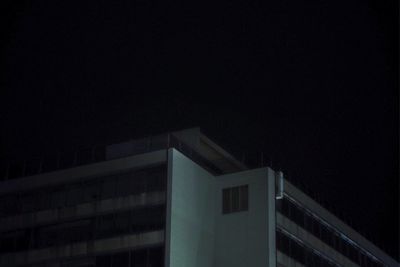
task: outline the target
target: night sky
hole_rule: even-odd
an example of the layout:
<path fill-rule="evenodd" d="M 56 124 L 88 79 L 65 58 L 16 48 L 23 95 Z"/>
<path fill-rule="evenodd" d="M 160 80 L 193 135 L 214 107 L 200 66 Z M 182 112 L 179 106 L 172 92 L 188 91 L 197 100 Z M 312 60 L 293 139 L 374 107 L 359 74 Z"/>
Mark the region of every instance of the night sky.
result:
<path fill-rule="evenodd" d="M 303 182 L 352 219 L 357 230 L 369 233 L 378 245 L 396 258 L 399 253 L 399 163 L 398 20 L 398 1 L 368 0 L 348 1 L 167 1 L 147 0 L 125 1 L 41 1 L 2 1 L 0 8 L 2 25 L 0 99 L 0 155 L 2 159 L 22 159 L 86 145 L 101 144 L 196 126 L 200 126 L 210 138 L 237 155 L 262 153 L 272 160 L 272 166 Z"/>

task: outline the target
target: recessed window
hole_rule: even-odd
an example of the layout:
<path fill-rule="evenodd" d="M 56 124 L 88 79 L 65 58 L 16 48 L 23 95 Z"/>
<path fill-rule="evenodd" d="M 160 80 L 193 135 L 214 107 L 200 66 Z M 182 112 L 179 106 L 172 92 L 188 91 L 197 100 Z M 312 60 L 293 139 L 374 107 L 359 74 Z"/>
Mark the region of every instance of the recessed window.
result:
<path fill-rule="evenodd" d="M 248 185 L 244 185 L 240 186 L 227 188 L 224 188 L 222 194 L 222 210 L 223 214 L 248 210 Z"/>

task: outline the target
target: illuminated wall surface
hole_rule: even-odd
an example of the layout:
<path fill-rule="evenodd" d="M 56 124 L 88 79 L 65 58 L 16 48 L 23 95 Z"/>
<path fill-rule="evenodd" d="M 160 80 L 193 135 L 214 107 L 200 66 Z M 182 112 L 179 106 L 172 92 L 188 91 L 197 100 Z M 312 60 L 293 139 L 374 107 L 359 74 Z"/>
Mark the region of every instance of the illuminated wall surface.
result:
<path fill-rule="evenodd" d="M 393 267 L 400 265 L 386 254 L 287 181 L 280 181 L 279 174 L 269 168 L 247 169 L 194 128 L 166 138 L 158 137 L 150 142 L 145 140 L 124 143 L 107 149 L 108 157 L 96 162 L 26 177 L 1 180 L 0 185 L 0 266 L 60 267 L 64 266 L 79 267 L 99 266 L 117 267 L 198 267 L 333 266 Z"/>
<path fill-rule="evenodd" d="M 275 227 L 273 223 L 274 205 L 268 206 L 268 196 L 274 194 L 268 194 L 267 168 L 232 174 L 223 175 L 216 177 L 211 175 L 176 150 L 170 150 L 171 163 L 170 184 L 171 192 L 168 217 L 170 227 L 167 236 L 167 246 L 169 246 L 168 266 L 247 266 L 268 266 L 269 261 L 273 263 L 275 252 L 270 246 L 275 244 L 274 238 L 269 236 L 270 232 L 274 235 Z M 248 185 L 248 209 L 226 214 L 222 214 L 222 188 L 237 188 L 243 185 Z M 274 189 L 274 179 L 271 179 L 272 184 L 269 189 Z M 240 206 L 240 191 L 239 196 L 237 206 Z M 272 231 L 268 231 L 270 227 Z"/>
<path fill-rule="evenodd" d="M 216 219 L 217 223 L 216 230 L 217 234 L 216 247 L 215 266 L 275 266 L 275 220 L 274 191 L 275 180 L 270 169 L 264 168 L 224 175 L 219 178 L 217 184 L 217 196 L 218 202 Z M 230 188 L 230 192 L 233 208 L 238 205 L 235 202 L 234 189 L 247 184 L 248 188 L 247 196 L 248 200 L 247 210 L 227 213 L 222 212 L 221 202 L 224 188 Z M 239 190 L 239 203 L 243 196 Z"/>
<path fill-rule="evenodd" d="M 167 225 L 167 244 L 169 252 L 167 258 L 167 266 L 213 266 L 215 254 L 215 216 L 218 207 L 216 204 L 216 182 L 215 177 L 210 174 L 180 153 L 175 150 L 171 150 L 169 154 L 170 164 L 170 177 L 169 188 L 171 191 L 168 202 Z"/>

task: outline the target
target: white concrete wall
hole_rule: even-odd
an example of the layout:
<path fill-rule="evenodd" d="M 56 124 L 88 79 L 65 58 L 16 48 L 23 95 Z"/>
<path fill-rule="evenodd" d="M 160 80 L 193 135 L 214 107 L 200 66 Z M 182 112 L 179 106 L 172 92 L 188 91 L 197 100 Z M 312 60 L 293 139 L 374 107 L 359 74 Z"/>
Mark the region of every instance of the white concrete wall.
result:
<path fill-rule="evenodd" d="M 168 155 L 168 186 L 166 238 L 166 267 L 212 267 L 214 258 L 215 202 L 215 177 L 193 162 L 175 149 L 170 149 Z"/>
<path fill-rule="evenodd" d="M 171 149 L 168 154 L 168 173 L 167 214 L 166 237 L 166 267 L 241 267 L 248 266 L 257 267 L 276 266 L 275 231 L 275 174 L 270 168 L 265 168 L 218 176 L 213 176 L 178 151 Z M 249 185 L 249 210 L 227 214 L 222 214 L 222 192 L 223 188 L 236 186 Z"/>
<path fill-rule="evenodd" d="M 258 267 L 275 266 L 275 213 L 274 190 L 275 192 L 274 174 L 272 170 L 265 168 L 225 175 L 217 177 L 217 200 L 216 204 L 217 208 L 216 225 L 215 266 L 220 267 L 240 267 L 247 266 Z M 249 185 L 249 210 L 245 211 L 226 214 L 222 214 L 222 192 L 223 188 L 243 185 Z"/>

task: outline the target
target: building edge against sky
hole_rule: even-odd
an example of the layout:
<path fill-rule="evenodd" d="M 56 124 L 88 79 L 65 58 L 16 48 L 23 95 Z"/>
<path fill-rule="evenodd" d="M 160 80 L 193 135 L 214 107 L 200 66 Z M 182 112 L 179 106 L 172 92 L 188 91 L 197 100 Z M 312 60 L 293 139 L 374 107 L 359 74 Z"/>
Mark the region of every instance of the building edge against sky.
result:
<path fill-rule="evenodd" d="M 249 169 L 224 150 L 201 133 L 199 127 L 158 136 L 112 145 L 105 148 L 103 156 L 95 160 L 64 168 L 54 168 L 49 173 L 39 169 L 40 174 L 10 177 L 10 171 L 0 185 L 0 198 L 3 204 L 0 209 L 0 262 L 1 266 L 159 266 L 177 267 L 200 266 L 230 267 L 251 265 L 258 266 L 398 266 L 397 262 L 285 179 L 283 174 L 268 167 Z M 71 239 L 60 236 L 59 231 L 70 233 Z M 85 231 L 92 233 L 85 236 L 78 234 Z"/>

